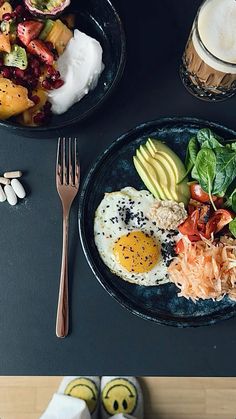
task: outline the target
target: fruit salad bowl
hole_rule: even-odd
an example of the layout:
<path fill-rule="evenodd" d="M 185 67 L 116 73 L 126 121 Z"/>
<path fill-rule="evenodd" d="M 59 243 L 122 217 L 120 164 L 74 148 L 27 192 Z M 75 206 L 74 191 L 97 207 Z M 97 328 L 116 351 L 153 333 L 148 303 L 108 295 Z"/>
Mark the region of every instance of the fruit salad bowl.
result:
<path fill-rule="evenodd" d="M 4 114 L 5 109 L 1 112 L 0 127 L 9 129 L 14 133 L 34 137 L 46 135 L 51 131 L 71 126 L 85 119 L 98 109 L 114 90 L 122 75 L 125 63 L 125 36 L 121 21 L 110 0 L 72 0 L 68 7 L 54 16 L 51 14 L 43 19 L 41 15 L 25 7 L 23 2 L 17 2 L 13 3 L 14 10 L 0 10 L 0 89 L 6 88 L 12 103 L 5 104 L 15 109 L 21 109 L 22 103 L 29 107 L 29 112 L 36 108 L 36 114 L 22 112 L 12 116 Z M 63 84 L 63 77 L 58 70 L 57 63 L 53 68 L 53 54 L 61 59 L 61 47 L 66 54 L 69 45 L 72 60 L 74 55 L 73 46 L 68 44 L 76 38 L 76 31 L 79 38 L 78 45 L 85 35 L 85 41 L 92 39 L 92 51 L 100 43 L 101 70 L 93 86 L 89 89 L 84 89 L 84 96 L 65 111 L 56 113 L 47 95 L 54 89 L 59 89 Z M 8 45 L 9 36 L 12 37 L 11 28 L 14 23 L 17 27 L 16 32 L 16 39 Z M 74 72 L 74 84 L 81 84 L 81 72 Z M 72 16 L 73 22 L 68 21 L 68 28 L 63 32 L 64 24 L 67 24 L 63 16 Z M 66 96 L 61 94 L 56 105 L 63 107 Z M 26 11 L 21 23 L 22 4 Z M 26 122 L 29 114 L 34 124 Z M 57 25 L 57 34 L 54 30 Z"/>

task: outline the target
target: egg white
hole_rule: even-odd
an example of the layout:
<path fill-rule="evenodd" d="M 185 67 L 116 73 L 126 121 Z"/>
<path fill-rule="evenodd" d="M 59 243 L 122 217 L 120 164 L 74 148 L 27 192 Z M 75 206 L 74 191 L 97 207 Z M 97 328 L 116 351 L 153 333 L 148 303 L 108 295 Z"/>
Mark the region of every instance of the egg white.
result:
<path fill-rule="evenodd" d="M 148 219 L 147 215 L 155 200 L 152 194 L 145 190 L 138 191 L 131 187 L 127 187 L 117 192 L 106 193 L 96 211 L 94 223 L 94 233 L 95 243 L 99 253 L 103 261 L 112 272 L 126 281 L 140 285 L 150 286 L 163 284 L 169 282 L 166 257 L 164 261 L 163 254 L 164 248 L 166 244 L 174 249 L 178 233 L 160 229 L 155 226 L 155 223 Z M 116 240 L 132 231 L 137 231 L 139 230 L 151 236 L 160 246 L 160 258 L 156 265 L 148 272 L 142 273 L 129 272 L 118 263 L 113 252 L 114 245 Z"/>

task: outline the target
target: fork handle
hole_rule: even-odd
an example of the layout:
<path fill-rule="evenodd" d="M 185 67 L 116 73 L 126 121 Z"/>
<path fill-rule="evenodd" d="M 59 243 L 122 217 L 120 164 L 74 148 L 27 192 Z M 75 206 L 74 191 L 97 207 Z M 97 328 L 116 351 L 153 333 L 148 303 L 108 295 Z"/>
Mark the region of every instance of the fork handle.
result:
<path fill-rule="evenodd" d="M 67 336 L 69 327 L 69 314 L 68 291 L 68 242 L 69 220 L 69 210 L 63 208 L 63 237 L 62 258 L 61 267 L 60 284 L 58 302 L 57 312 L 56 327 L 56 333 L 57 337 L 62 338 Z"/>

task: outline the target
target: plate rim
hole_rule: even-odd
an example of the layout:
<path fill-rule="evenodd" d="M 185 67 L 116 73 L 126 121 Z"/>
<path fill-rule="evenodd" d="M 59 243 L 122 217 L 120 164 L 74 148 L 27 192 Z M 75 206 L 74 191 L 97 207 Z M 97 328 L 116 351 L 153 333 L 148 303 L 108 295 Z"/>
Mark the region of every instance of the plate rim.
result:
<path fill-rule="evenodd" d="M 35 133 L 38 134 L 44 134 L 48 132 L 51 132 L 65 128 L 71 127 L 78 123 L 78 124 L 85 120 L 98 110 L 111 95 L 115 90 L 123 75 L 126 64 L 126 50 L 127 52 L 126 37 L 124 27 L 121 18 L 113 4 L 110 0 L 103 0 L 108 3 L 112 10 L 115 16 L 120 30 L 121 50 L 119 64 L 115 77 L 112 82 L 109 88 L 97 103 L 91 108 L 84 112 L 79 118 L 77 117 L 72 118 L 69 122 L 65 122 L 62 124 L 58 124 L 54 126 L 47 125 L 43 126 L 29 127 L 18 124 L 13 122 L 9 125 L 5 120 L 0 120 L 0 128 L 5 129 L 10 129 L 12 133 L 19 134 L 31 135 Z"/>
<path fill-rule="evenodd" d="M 129 300 L 128 303 L 122 299 L 122 295 L 119 290 L 116 293 L 105 279 L 104 279 L 93 260 L 93 258 L 84 232 L 85 228 L 84 206 L 87 193 L 87 189 L 89 185 L 94 173 L 114 148 L 118 146 L 125 138 L 133 135 L 144 129 L 153 127 L 157 129 L 158 125 L 167 124 L 172 124 L 174 125 L 179 123 L 197 125 L 207 125 L 207 127 L 212 127 L 212 129 L 225 130 L 231 135 L 236 137 L 236 130 L 227 127 L 219 123 L 193 117 L 166 117 L 143 122 L 130 129 L 119 136 L 106 147 L 91 164 L 86 174 L 82 185 L 80 191 L 78 215 L 78 225 L 81 244 L 87 262 L 95 277 L 110 296 L 114 299 L 124 308 L 133 314 L 145 320 L 148 320 L 160 325 L 170 326 L 179 328 L 194 327 L 208 326 L 220 321 L 226 320 L 235 316 L 236 314 L 236 306 L 234 311 L 231 309 L 223 315 L 215 313 L 213 319 L 211 315 L 206 315 L 201 318 L 186 317 L 182 319 L 180 317 L 170 318 L 167 316 L 163 316 L 159 318 L 151 316 L 147 309 L 144 308 L 140 309 L 135 302 Z"/>

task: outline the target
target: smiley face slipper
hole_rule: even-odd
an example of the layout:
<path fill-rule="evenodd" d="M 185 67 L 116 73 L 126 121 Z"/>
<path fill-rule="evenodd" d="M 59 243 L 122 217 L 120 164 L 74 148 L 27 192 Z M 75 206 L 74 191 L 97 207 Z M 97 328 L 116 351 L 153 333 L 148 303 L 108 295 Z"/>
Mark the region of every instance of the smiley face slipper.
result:
<path fill-rule="evenodd" d="M 112 417 L 117 418 L 128 418 L 132 417 L 139 419 L 143 419 L 143 397 L 141 388 L 136 378 L 134 377 L 102 377 L 101 384 L 101 418 L 106 419 Z"/>
<path fill-rule="evenodd" d="M 60 394 L 66 395 L 75 398 L 80 399 L 85 401 L 89 410 L 92 419 L 97 419 L 98 415 L 99 396 L 100 390 L 100 377 L 84 376 L 68 376 L 64 377 L 59 387 L 58 392 Z"/>

